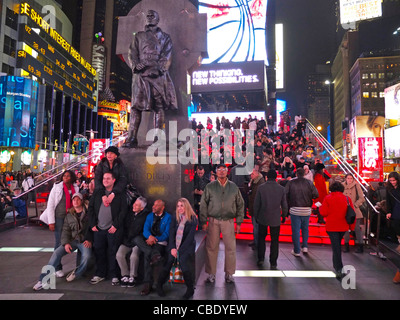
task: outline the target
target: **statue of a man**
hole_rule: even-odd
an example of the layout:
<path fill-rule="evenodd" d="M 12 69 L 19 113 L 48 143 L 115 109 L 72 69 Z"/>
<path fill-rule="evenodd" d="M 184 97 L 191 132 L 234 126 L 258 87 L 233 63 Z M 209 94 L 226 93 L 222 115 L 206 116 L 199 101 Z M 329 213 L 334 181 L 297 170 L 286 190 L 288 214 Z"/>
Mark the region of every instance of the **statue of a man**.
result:
<path fill-rule="evenodd" d="M 134 148 L 138 145 L 137 135 L 141 120 L 143 111 L 154 111 L 154 128 L 164 129 L 164 111 L 178 109 L 174 85 L 168 72 L 171 63 L 172 51 L 172 42 L 170 36 L 164 32 L 157 26 L 159 22 L 159 16 L 157 12 L 153 10 L 149 10 L 146 16 L 147 24 L 144 31 L 138 32 L 134 37 L 129 49 L 128 62 L 132 69 L 132 104 L 130 118 L 128 137 L 123 147 Z"/>

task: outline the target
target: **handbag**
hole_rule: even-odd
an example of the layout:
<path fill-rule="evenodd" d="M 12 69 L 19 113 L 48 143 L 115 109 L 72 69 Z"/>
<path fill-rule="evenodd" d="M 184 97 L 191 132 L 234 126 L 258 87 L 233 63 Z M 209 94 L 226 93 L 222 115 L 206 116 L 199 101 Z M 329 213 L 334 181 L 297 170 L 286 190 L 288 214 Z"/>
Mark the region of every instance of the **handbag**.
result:
<path fill-rule="evenodd" d="M 184 283 L 183 274 L 183 273 L 180 267 L 178 259 L 175 259 L 174 263 L 170 271 L 170 277 L 169 282 L 172 283 Z"/>
<path fill-rule="evenodd" d="M 346 217 L 346 221 L 349 225 L 353 224 L 356 218 L 356 214 L 354 210 L 351 206 L 349 202 L 349 198 L 347 197 L 346 196 L 347 204 L 347 209 L 345 219 Z"/>

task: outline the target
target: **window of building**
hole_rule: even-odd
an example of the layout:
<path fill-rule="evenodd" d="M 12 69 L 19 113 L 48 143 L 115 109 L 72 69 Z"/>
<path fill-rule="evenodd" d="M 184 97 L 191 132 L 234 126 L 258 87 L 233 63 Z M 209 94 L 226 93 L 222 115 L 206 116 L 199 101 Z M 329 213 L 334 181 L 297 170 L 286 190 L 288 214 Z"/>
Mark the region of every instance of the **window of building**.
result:
<path fill-rule="evenodd" d="M 368 79 L 368 73 L 363 73 L 362 75 L 362 79 Z"/>
<path fill-rule="evenodd" d="M 380 79 L 384 79 L 385 77 L 385 73 L 378 73 L 378 78 Z"/>
<path fill-rule="evenodd" d="M 381 98 L 384 98 L 384 93 L 382 90 L 379 94 L 380 99 Z"/>
<path fill-rule="evenodd" d="M 370 73 L 370 78 L 372 79 L 376 79 L 377 77 L 376 73 Z"/>
<path fill-rule="evenodd" d="M 14 67 L 11 66 L 7 64 L 3 63 L 2 66 L 2 72 L 7 74 L 10 75 L 14 75 Z"/>
<path fill-rule="evenodd" d="M 369 92 L 363 92 L 363 98 L 369 98 Z"/>
<path fill-rule="evenodd" d="M 13 57 L 15 57 L 16 49 L 16 40 L 13 39 L 6 35 L 4 37 L 4 42 L 3 51 L 4 53 L 9 55 Z"/>
<path fill-rule="evenodd" d="M 6 17 L 5 24 L 11 28 L 15 30 L 17 30 L 18 24 L 18 14 L 17 14 L 11 9 L 7 7 L 6 12 Z"/>
<path fill-rule="evenodd" d="M 371 98 L 377 98 L 378 97 L 378 93 L 376 92 L 371 92 Z"/>

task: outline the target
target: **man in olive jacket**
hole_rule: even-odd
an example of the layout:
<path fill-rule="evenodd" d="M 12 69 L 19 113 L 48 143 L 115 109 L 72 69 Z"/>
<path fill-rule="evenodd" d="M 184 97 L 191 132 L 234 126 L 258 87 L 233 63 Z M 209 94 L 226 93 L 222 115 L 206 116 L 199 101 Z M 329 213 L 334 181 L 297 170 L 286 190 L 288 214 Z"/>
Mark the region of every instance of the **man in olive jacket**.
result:
<path fill-rule="evenodd" d="M 258 224 L 259 229 L 258 232 L 258 265 L 261 266 L 263 264 L 265 255 L 265 237 L 267 236 L 268 226 L 269 226 L 271 238 L 270 251 L 270 265 L 271 269 L 276 269 L 279 250 L 279 238 L 281 219 L 281 214 L 284 218 L 287 216 L 288 208 L 286 199 L 285 188 L 280 185 L 276 182 L 277 174 L 275 170 L 269 170 L 267 173 L 267 180 L 265 183 L 258 187 L 254 203 L 254 216 Z"/>
<path fill-rule="evenodd" d="M 228 180 L 227 176 L 228 170 L 224 164 L 219 164 L 216 170 L 217 176 L 217 180 L 210 183 L 205 187 L 200 203 L 200 224 L 203 230 L 207 230 L 206 247 L 206 251 L 207 257 L 205 265 L 205 270 L 209 275 L 207 282 L 214 283 L 215 279 L 217 259 L 219 250 L 220 234 L 222 233 L 225 249 L 225 279 L 227 283 L 234 282 L 233 274 L 235 273 L 236 265 L 236 243 L 234 223 L 236 217 L 237 234 L 240 232 L 240 226 L 244 218 L 244 202 L 239 189 L 236 184 Z M 207 218 L 208 220 L 208 229 L 207 226 Z"/>

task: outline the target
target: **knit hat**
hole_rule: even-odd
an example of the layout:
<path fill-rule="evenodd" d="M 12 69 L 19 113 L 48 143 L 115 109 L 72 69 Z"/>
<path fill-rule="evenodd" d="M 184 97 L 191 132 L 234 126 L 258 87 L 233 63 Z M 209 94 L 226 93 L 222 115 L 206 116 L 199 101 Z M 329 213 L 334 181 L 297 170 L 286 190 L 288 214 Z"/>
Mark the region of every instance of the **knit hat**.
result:
<path fill-rule="evenodd" d="M 118 156 L 120 155 L 118 148 L 114 146 L 112 146 L 108 147 L 105 151 L 105 154 L 107 154 L 107 152 L 112 152 Z"/>

